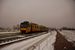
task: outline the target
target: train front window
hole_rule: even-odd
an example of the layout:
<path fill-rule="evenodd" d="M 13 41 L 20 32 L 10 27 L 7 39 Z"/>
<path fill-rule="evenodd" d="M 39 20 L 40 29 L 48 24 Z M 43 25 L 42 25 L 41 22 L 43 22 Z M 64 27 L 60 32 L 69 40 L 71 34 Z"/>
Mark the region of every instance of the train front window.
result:
<path fill-rule="evenodd" d="M 20 27 L 23 28 L 24 26 L 24 28 L 29 26 L 29 22 L 25 22 L 21 23 Z"/>

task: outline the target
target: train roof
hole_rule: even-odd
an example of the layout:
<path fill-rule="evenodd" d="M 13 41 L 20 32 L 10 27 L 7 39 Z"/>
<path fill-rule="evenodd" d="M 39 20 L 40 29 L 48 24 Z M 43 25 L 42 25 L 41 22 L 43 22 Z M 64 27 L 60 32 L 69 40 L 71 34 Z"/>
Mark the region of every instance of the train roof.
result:
<path fill-rule="evenodd" d="M 28 23 L 30 22 L 28 21 L 25 21 L 21 22 L 21 24 Z"/>
<path fill-rule="evenodd" d="M 39 24 L 34 23 L 30 23 L 32 24 L 37 25 Z"/>

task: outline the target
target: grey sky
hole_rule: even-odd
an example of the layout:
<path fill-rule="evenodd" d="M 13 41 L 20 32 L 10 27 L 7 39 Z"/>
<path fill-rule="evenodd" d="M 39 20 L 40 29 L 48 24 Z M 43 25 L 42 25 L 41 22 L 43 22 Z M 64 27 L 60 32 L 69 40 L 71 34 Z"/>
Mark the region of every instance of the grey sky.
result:
<path fill-rule="evenodd" d="M 75 19 L 74 12 L 75 8 L 74 10 L 74 4 L 73 0 L 2 0 L 0 4 L 0 26 L 5 27 L 12 27 L 12 26 L 17 24 L 25 20 L 26 20 L 36 23 L 51 27 L 63 27 L 61 26 L 75 27 Z"/>

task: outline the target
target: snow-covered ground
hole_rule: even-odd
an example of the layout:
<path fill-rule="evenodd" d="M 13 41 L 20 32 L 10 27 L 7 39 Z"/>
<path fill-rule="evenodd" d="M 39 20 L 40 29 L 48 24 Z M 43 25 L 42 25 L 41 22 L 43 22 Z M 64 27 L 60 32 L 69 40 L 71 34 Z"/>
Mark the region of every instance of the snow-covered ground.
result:
<path fill-rule="evenodd" d="M 65 30 L 63 30 L 59 32 L 63 35 L 64 35 L 67 40 L 71 42 L 74 41 L 75 41 L 75 31 Z"/>
<path fill-rule="evenodd" d="M 0 32 L 0 34 L 4 34 L 15 33 L 20 33 L 20 31 L 15 31 L 17 32 Z"/>
<path fill-rule="evenodd" d="M 2 48 L 0 48 L 0 50 L 27 50 L 29 48 L 30 50 L 33 50 L 31 47 L 35 48 L 34 50 L 54 50 L 54 45 L 53 45 L 56 42 L 56 35 L 57 35 L 57 32 L 55 31 L 49 32 L 48 34 L 43 35 L 34 38 L 36 38 L 28 39 L 28 40 L 25 40 L 17 43 L 14 43 L 10 45 L 8 45 Z M 72 42 L 75 41 L 75 31 L 62 30 L 62 31 L 59 31 L 61 34 L 65 36 L 65 37 L 68 41 Z M 48 37 L 47 39 L 44 38 Z M 42 39 L 45 41 L 42 41 Z M 42 41 L 40 44 L 40 41 Z M 60 46 L 60 43 L 59 46 Z M 45 39 L 45 40 L 44 39 Z M 60 41 L 60 40 L 59 40 Z"/>
<path fill-rule="evenodd" d="M 56 32 L 54 31 L 52 32 L 47 33 L 49 34 L 42 35 L 31 39 L 23 41 L 16 43 L 14 43 L 11 45 L 6 46 L 0 49 L 1 50 L 26 50 L 26 49 L 31 47 L 32 45 L 34 47 L 35 46 L 37 47 L 33 50 L 54 50 L 54 46 L 53 45 L 56 39 Z M 44 41 L 42 41 L 43 38 Z M 47 39 L 46 40 L 46 38 L 47 38 Z M 30 48 L 30 50 L 31 50 L 31 49 Z"/>

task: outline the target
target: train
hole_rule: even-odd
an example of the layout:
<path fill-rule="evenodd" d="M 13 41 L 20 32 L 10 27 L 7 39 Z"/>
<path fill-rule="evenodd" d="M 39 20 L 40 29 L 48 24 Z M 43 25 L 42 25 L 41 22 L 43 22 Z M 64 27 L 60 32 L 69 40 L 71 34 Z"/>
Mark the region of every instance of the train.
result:
<path fill-rule="evenodd" d="M 48 32 L 49 28 L 48 30 L 48 27 L 34 23 L 28 21 L 24 21 L 20 23 L 20 29 L 21 33 L 25 33 L 38 32 Z"/>

